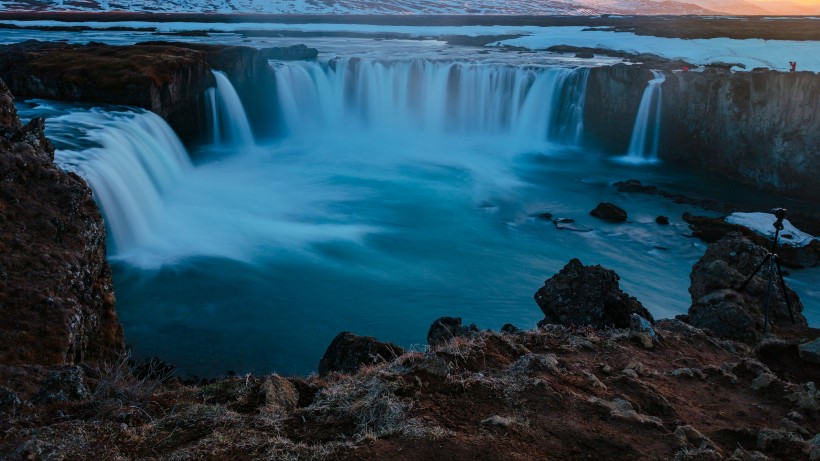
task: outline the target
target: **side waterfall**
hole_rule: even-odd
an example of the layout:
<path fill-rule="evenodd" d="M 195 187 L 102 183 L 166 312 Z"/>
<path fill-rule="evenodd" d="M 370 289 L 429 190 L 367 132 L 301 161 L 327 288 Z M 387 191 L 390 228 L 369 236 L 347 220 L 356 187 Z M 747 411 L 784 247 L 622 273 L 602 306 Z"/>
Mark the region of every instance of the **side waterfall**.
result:
<path fill-rule="evenodd" d="M 60 124 L 82 129 L 84 133 L 79 143 L 70 132 L 50 131 L 49 136 L 58 148 L 55 154 L 55 161 L 63 169 L 76 172 L 87 180 L 94 193 L 94 197 L 101 207 L 112 236 L 114 247 L 121 250 L 137 244 L 150 235 L 152 227 L 162 213 L 163 206 L 161 194 L 177 182 L 192 166 L 186 150 L 176 135 L 163 119 L 154 113 L 142 110 L 112 112 L 98 109 L 87 111 L 78 111 L 59 116 L 49 123 Z"/>
<path fill-rule="evenodd" d="M 213 145 L 221 146 L 228 145 L 238 147 L 245 147 L 254 145 L 254 138 L 249 121 L 239 96 L 234 87 L 224 72 L 218 71 L 212 71 L 217 83 L 216 88 L 209 88 L 206 92 L 206 102 L 208 109 L 208 117 Z"/>
<path fill-rule="evenodd" d="M 626 163 L 655 163 L 659 161 L 658 156 L 662 103 L 662 93 L 661 84 L 666 80 L 662 71 L 652 70 L 653 78 L 649 82 L 642 96 L 632 133 L 629 149 L 626 156 L 622 158 Z"/>
<path fill-rule="evenodd" d="M 583 109 L 588 69 L 576 69 L 465 63 L 419 59 L 410 61 L 386 61 L 336 58 L 328 62 L 277 62 L 273 64 L 275 70 L 281 128 L 286 136 L 313 136 L 318 132 L 346 132 L 358 130 L 393 135 L 420 134 L 424 136 L 475 135 L 509 136 L 510 141 L 545 141 L 573 145 L 579 142 L 583 134 Z"/>

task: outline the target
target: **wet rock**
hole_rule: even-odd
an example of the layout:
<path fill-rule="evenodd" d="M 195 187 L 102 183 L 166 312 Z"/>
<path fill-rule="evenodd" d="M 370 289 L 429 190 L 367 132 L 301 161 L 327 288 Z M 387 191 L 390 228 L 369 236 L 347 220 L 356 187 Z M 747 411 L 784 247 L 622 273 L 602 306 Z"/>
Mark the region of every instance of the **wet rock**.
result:
<path fill-rule="evenodd" d="M 763 330 L 764 312 L 768 297 L 768 282 L 760 271 L 743 290 L 739 289 L 768 253 L 766 249 L 755 244 L 739 234 L 731 233 L 718 242 L 709 246 L 705 254 L 695 265 L 690 275 L 691 285 L 689 289 L 692 299 L 692 305 L 688 312 L 690 324 L 698 328 L 707 329 L 717 336 L 724 338 L 750 342 L 758 341 Z M 789 308 L 778 288 L 772 297 L 769 315 L 770 322 L 778 329 L 806 327 L 806 321 L 802 314 L 803 306 L 796 294 L 791 289 L 787 290 L 795 325 L 791 325 Z"/>
<path fill-rule="evenodd" d="M 594 230 L 590 227 L 579 224 L 577 224 L 575 220 L 571 218 L 558 218 L 553 221 L 556 228 L 560 230 L 566 230 L 578 232 L 590 232 Z"/>
<path fill-rule="evenodd" d="M 620 289 L 618 274 L 599 265 L 593 266 L 584 266 L 579 259 L 572 259 L 560 272 L 548 280 L 535 294 L 535 300 L 545 315 L 544 321 L 563 325 L 590 326 L 597 328 L 615 327 L 628 329 L 632 313 L 653 321 L 651 314 L 646 310 L 636 298 L 631 297 Z"/>
<path fill-rule="evenodd" d="M 445 343 L 455 337 L 469 337 L 473 336 L 479 332 L 478 327 L 474 324 L 467 326 L 462 325 L 462 318 L 442 317 L 433 322 L 427 334 L 427 342 L 432 347 Z"/>
<path fill-rule="evenodd" d="M 661 215 L 656 217 L 655 222 L 660 225 L 669 225 L 670 223 L 669 218 L 666 216 Z"/>
<path fill-rule="evenodd" d="M 550 221 L 554 218 L 553 217 L 552 213 L 547 212 L 543 212 L 541 213 L 537 213 L 533 215 L 533 217 L 546 221 Z"/>
<path fill-rule="evenodd" d="M 617 182 L 614 185 L 619 192 L 642 193 L 653 194 L 657 192 L 658 188 L 655 186 L 644 186 L 639 180 L 633 179 L 629 179 L 629 180 Z"/>
<path fill-rule="evenodd" d="M 274 405 L 285 410 L 291 410 L 297 407 L 299 403 L 300 395 L 295 386 L 288 380 L 274 373 L 273 375 L 267 376 L 261 384 L 260 390 L 264 397 L 264 402 L 269 405 Z"/>
<path fill-rule="evenodd" d="M 372 337 L 359 336 L 349 332 L 342 332 L 334 338 L 320 361 L 318 369 L 320 375 L 325 375 L 331 372 L 338 372 L 347 374 L 355 373 L 360 367 L 389 361 L 405 352 L 402 348 L 394 344 L 379 341 Z"/>
<path fill-rule="evenodd" d="M 575 54 L 576 59 L 577 58 L 586 59 L 592 59 L 596 56 L 593 53 L 589 52 L 579 52 Z"/>
<path fill-rule="evenodd" d="M 805 343 L 798 345 L 799 357 L 804 361 L 813 363 L 820 364 L 820 339 L 815 339 L 815 340 Z"/>
<path fill-rule="evenodd" d="M 589 214 L 603 220 L 617 223 L 626 221 L 627 217 L 626 211 L 614 204 L 606 202 L 602 202 L 594 209 Z"/>

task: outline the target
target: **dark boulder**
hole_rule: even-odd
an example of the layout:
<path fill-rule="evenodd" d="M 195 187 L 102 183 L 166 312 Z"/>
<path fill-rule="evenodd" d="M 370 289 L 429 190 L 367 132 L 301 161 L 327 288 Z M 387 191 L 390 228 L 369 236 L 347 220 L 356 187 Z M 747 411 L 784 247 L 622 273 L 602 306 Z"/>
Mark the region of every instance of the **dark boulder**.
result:
<path fill-rule="evenodd" d="M 629 329 L 631 314 L 637 314 L 653 322 L 653 317 L 636 298 L 630 296 L 621 290 L 619 284 L 619 276 L 613 271 L 600 266 L 585 266 L 577 259 L 572 259 L 560 272 L 548 280 L 535 294 L 535 300 L 545 315 L 545 322 L 565 325 L 584 326 L 588 325 L 597 328 L 616 327 Z"/>
<path fill-rule="evenodd" d="M 718 242 L 709 246 L 705 254 L 694 266 L 690 276 L 691 284 L 689 291 L 693 300 L 688 315 L 689 323 L 697 328 L 710 329 L 715 336 L 749 342 L 758 341 L 762 332 L 768 288 L 765 268 L 752 278 L 742 291 L 740 287 L 764 259 L 768 251 L 738 233 L 730 233 Z M 769 319 L 775 327 L 775 331 L 807 326 L 806 319 L 802 316 L 803 307 L 796 293 L 787 287 L 787 293 L 795 323 L 791 324 L 789 311 L 778 284 L 771 298 Z"/>
<path fill-rule="evenodd" d="M 639 180 L 633 179 L 628 179 L 630 180 L 616 182 L 614 185 L 619 192 L 645 193 L 650 194 L 655 194 L 659 189 L 655 186 L 643 185 Z"/>
<path fill-rule="evenodd" d="M 57 372 L 52 373 L 45 381 L 36 395 L 32 397 L 32 403 L 39 404 L 77 400 L 88 400 L 92 395 L 85 383 L 85 374 L 83 369 L 79 366 L 73 366 Z"/>
<path fill-rule="evenodd" d="M 349 374 L 355 373 L 360 367 L 389 361 L 405 352 L 401 347 L 387 342 L 381 342 L 374 338 L 359 336 L 349 332 L 342 332 L 333 339 L 320 361 L 318 370 L 321 376 L 333 372 Z"/>
<path fill-rule="evenodd" d="M 670 223 L 669 218 L 666 216 L 662 216 L 663 215 L 656 217 L 656 218 L 655 222 L 660 225 L 669 225 Z"/>
<path fill-rule="evenodd" d="M 455 337 L 469 337 L 474 335 L 480 331 L 474 323 L 468 326 L 462 325 L 462 318 L 442 317 L 435 320 L 428 331 L 427 337 L 428 345 L 433 346 L 445 343 Z"/>
<path fill-rule="evenodd" d="M 627 213 L 621 208 L 611 203 L 603 202 L 590 212 L 591 215 L 600 219 L 612 222 L 624 222 L 627 218 Z"/>

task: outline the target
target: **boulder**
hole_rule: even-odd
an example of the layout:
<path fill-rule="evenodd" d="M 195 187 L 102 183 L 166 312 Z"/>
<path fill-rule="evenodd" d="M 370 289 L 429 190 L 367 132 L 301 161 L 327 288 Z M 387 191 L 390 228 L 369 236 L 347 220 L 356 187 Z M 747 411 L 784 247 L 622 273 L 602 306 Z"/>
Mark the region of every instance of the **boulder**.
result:
<path fill-rule="evenodd" d="M 260 387 L 260 390 L 264 397 L 265 404 L 277 406 L 285 410 L 292 410 L 298 406 L 300 395 L 295 386 L 288 380 L 276 374 L 274 374 L 265 378 Z"/>
<path fill-rule="evenodd" d="M 442 317 L 433 322 L 427 334 L 427 342 L 432 347 L 445 343 L 455 337 L 469 337 L 473 336 L 479 332 L 478 327 L 474 324 L 467 326 L 462 325 L 462 318 Z"/>
<path fill-rule="evenodd" d="M 627 213 L 621 208 L 611 203 L 606 202 L 602 202 L 594 209 L 589 214 L 600 219 L 612 222 L 624 222 L 627 218 Z"/>
<path fill-rule="evenodd" d="M 588 325 L 597 328 L 615 327 L 622 328 L 629 328 L 632 314 L 637 314 L 651 322 L 653 318 L 637 299 L 623 292 L 619 285 L 619 276 L 613 271 L 600 266 L 584 266 L 579 259 L 572 259 L 560 272 L 548 280 L 535 294 L 535 300 L 545 315 L 545 322 L 567 325 L 584 326 Z"/>
<path fill-rule="evenodd" d="M 348 374 L 356 373 L 360 367 L 389 361 L 405 352 L 402 348 L 394 344 L 379 341 L 372 337 L 359 336 L 349 332 L 342 332 L 333 339 L 320 361 L 318 369 L 320 375 L 325 375 L 331 372 L 338 372 Z"/>
<path fill-rule="evenodd" d="M 660 215 L 662 216 L 657 216 L 655 222 L 660 225 L 669 225 L 670 223 L 669 218 L 666 216 Z"/>
<path fill-rule="evenodd" d="M 694 327 L 711 330 L 716 336 L 747 342 L 756 342 L 762 333 L 768 286 L 765 268 L 758 272 L 743 290 L 739 289 L 768 254 L 766 249 L 752 242 L 738 233 L 730 233 L 720 241 L 709 246 L 705 254 L 694 266 L 690 275 L 691 283 L 689 290 L 693 301 L 688 313 L 689 323 Z M 803 307 L 796 293 L 787 288 L 787 293 L 795 323 L 791 324 L 789 312 L 778 283 L 771 299 L 769 320 L 778 330 L 807 326 L 806 319 L 802 316 Z"/>

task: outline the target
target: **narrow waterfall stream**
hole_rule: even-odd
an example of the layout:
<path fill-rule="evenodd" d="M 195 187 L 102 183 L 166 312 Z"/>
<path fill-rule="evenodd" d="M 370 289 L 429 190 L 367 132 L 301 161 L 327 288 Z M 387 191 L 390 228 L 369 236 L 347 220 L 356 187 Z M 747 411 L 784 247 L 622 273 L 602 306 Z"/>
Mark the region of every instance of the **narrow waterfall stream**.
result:
<path fill-rule="evenodd" d="M 659 161 L 658 154 L 662 105 L 661 84 L 666 80 L 662 71 L 652 70 L 653 78 L 648 82 L 641 99 L 634 125 L 627 154 L 622 158 L 625 162 L 634 164 L 655 163 Z"/>

